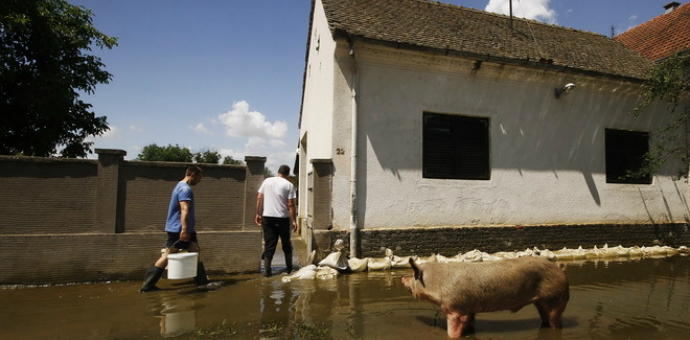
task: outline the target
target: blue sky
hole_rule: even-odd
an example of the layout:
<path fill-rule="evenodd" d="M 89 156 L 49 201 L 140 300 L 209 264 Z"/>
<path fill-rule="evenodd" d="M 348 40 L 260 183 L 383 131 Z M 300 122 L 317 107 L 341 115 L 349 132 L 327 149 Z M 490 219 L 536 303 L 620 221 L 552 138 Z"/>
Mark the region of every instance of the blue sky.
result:
<path fill-rule="evenodd" d="M 241 160 L 246 156 L 267 156 L 267 166 L 275 173 L 280 164 L 293 165 L 299 136 L 298 124 L 311 0 L 68 0 L 71 4 L 84 6 L 93 12 L 95 25 L 101 32 L 119 39 L 118 45 L 111 50 L 94 49 L 91 53 L 100 57 L 113 77 L 111 83 L 98 86 L 94 94 L 81 96 L 99 116 L 107 116 L 111 130 L 102 136 L 93 138 L 95 148 L 121 149 L 127 152 L 126 159 L 135 159 L 142 147 L 154 143 L 164 147 L 170 144 L 190 148 L 193 153 L 207 149 Z M 617 34 L 662 14 L 666 0 L 513 0 L 514 15 L 610 36 L 613 25 Z M 448 3 L 499 13 L 507 13 L 508 0 L 441 0 Z"/>

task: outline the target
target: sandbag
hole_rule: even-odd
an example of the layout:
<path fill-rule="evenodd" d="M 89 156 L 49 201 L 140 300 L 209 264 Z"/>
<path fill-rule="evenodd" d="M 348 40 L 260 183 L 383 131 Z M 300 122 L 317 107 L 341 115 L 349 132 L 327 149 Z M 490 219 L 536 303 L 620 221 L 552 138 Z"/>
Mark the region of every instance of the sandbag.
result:
<path fill-rule="evenodd" d="M 328 256 L 318 263 L 319 266 L 324 267 L 329 267 L 334 269 L 340 272 L 345 272 L 350 271 L 349 263 L 345 255 L 341 251 L 337 251 L 328 255 Z"/>

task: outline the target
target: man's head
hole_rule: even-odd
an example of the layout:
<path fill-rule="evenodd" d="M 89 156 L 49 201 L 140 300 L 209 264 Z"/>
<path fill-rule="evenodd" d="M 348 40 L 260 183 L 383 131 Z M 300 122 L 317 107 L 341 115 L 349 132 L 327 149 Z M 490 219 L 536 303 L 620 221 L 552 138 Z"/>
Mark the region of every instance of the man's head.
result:
<path fill-rule="evenodd" d="M 200 182 L 203 177 L 203 171 L 199 166 L 195 165 L 189 165 L 186 170 L 185 176 L 189 178 L 190 178 L 189 184 L 191 185 L 195 185 Z"/>
<path fill-rule="evenodd" d="M 280 166 L 277 173 L 283 177 L 288 177 L 290 172 L 290 168 L 288 165 L 284 165 L 284 164 Z"/>

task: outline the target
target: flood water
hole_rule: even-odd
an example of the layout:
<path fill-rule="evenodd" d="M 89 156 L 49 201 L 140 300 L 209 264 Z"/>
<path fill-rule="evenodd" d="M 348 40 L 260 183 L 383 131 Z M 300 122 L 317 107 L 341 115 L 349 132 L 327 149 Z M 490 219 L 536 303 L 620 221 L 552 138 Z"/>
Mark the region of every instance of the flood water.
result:
<path fill-rule="evenodd" d="M 224 283 L 219 289 L 207 291 L 198 290 L 190 280 L 162 280 L 158 285 L 166 290 L 143 294 L 138 292 L 141 282 L 121 282 L 40 287 L 0 287 L 0 339 L 207 339 L 446 339 L 445 315 L 428 302 L 414 300 L 400 282 L 401 277 L 412 273 L 411 269 L 397 269 L 392 271 L 368 272 L 343 275 L 331 280 L 298 280 L 283 284 L 279 275 L 266 280 L 258 274 L 210 278 Z M 660 259 L 562 262 L 570 282 L 571 298 L 564 315 L 562 331 L 539 329 L 540 320 L 535 308 L 529 305 L 517 313 L 503 312 L 477 314 L 476 332 L 465 338 L 474 339 L 690 339 L 690 256 L 676 256 Z"/>

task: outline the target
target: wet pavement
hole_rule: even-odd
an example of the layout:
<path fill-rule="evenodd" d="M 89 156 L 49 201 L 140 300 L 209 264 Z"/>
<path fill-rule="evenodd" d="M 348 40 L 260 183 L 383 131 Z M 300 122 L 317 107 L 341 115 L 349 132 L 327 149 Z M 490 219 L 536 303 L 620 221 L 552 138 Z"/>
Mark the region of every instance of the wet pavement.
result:
<path fill-rule="evenodd" d="M 343 275 L 331 280 L 301 280 L 283 283 L 280 275 L 267 279 L 258 274 L 217 277 L 210 277 L 223 285 L 213 290 L 198 289 L 190 280 L 161 280 L 159 286 L 165 290 L 159 292 L 139 293 L 140 281 L 36 287 L 19 287 L 7 286 L 0 288 L 0 297 L 3 307 L 0 313 L 0 339 L 208 339 L 446 339 L 445 316 L 431 303 L 415 300 L 400 282 L 401 277 L 412 273 L 411 269 L 397 269 L 390 271 L 365 272 Z M 675 256 L 669 258 L 596 260 L 577 262 L 563 262 L 565 271 L 570 281 L 571 298 L 563 318 L 564 329 L 560 331 L 539 328 L 540 320 L 535 308 L 529 305 L 517 313 L 503 312 L 477 314 L 476 332 L 465 338 L 474 339 L 690 339 L 690 256 Z"/>

